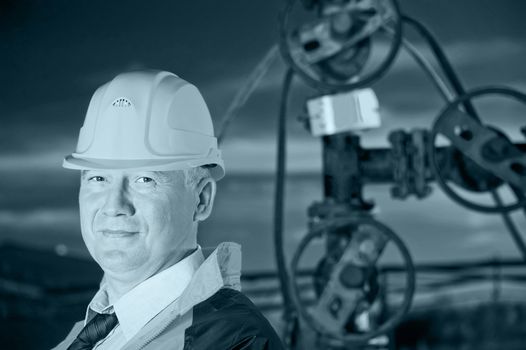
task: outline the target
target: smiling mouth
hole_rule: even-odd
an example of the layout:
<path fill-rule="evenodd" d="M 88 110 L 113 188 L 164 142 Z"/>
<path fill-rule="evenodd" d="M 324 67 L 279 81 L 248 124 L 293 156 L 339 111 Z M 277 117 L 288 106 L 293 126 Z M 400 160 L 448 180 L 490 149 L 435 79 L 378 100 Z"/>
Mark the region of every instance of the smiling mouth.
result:
<path fill-rule="evenodd" d="M 99 232 L 103 234 L 106 237 L 112 238 L 129 237 L 137 234 L 140 232 L 134 231 L 114 230 L 100 230 Z"/>

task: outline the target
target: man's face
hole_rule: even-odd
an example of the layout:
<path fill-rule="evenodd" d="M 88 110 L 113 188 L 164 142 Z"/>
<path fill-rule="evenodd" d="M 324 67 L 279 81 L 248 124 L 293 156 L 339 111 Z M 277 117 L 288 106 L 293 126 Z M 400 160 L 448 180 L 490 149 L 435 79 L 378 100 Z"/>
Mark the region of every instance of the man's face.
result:
<path fill-rule="evenodd" d="M 185 179 L 182 171 L 159 172 L 110 170 L 90 170 L 82 172 L 79 200 L 82 236 L 91 255 L 107 274 L 139 280 L 147 278 L 182 258 L 182 254 L 195 247 L 196 243 L 194 219 L 194 211 L 197 201 L 195 191 L 185 185 Z"/>

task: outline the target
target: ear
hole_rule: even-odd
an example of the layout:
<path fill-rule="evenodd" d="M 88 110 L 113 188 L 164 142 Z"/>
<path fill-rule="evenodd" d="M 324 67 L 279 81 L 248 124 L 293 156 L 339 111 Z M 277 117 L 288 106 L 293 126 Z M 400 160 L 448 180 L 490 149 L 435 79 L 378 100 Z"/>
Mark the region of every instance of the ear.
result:
<path fill-rule="evenodd" d="M 194 214 L 194 221 L 203 221 L 207 219 L 211 214 L 216 192 L 216 183 L 214 179 L 210 178 L 203 178 L 197 185 L 195 190 L 197 194 L 197 203 L 196 208 Z"/>

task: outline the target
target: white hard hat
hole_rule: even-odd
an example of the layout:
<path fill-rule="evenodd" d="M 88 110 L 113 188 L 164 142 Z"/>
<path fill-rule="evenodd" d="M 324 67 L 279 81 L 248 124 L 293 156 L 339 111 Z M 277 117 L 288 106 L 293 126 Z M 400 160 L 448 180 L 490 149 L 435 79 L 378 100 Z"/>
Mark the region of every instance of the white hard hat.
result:
<path fill-rule="evenodd" d="M 179 170 L 206 165 L 210 165 L 210 173 L 217 181 L 224 176 L 224 166 L 214 133 L 211 117 L 203 97 L 195 86 L 169 72 L 155 71 L 138 71 L 118 75 L 113 80 L 98 88 L 91 99 L 85 119 L 84 124 L 81 128 L 76 151 L 64 159 L 63 167 L 73 169 L 141 169 L 153 171 Z"/>

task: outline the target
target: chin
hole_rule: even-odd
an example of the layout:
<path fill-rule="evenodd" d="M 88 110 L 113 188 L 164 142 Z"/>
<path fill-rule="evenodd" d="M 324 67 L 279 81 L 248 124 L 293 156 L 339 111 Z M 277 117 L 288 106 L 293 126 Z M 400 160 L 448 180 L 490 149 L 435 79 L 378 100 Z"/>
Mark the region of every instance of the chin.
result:
<path fill-rule="evenodd" d="M 110 273 L 123 273 L 131 271 L 136 269 L 141 266 L 140 259 L 138 254 L 130 254 L 130 252 L 119 250 L 110 250 L 108 251 L 101 252 L 98 256 L 97 262 L 105 272 Z"/>

